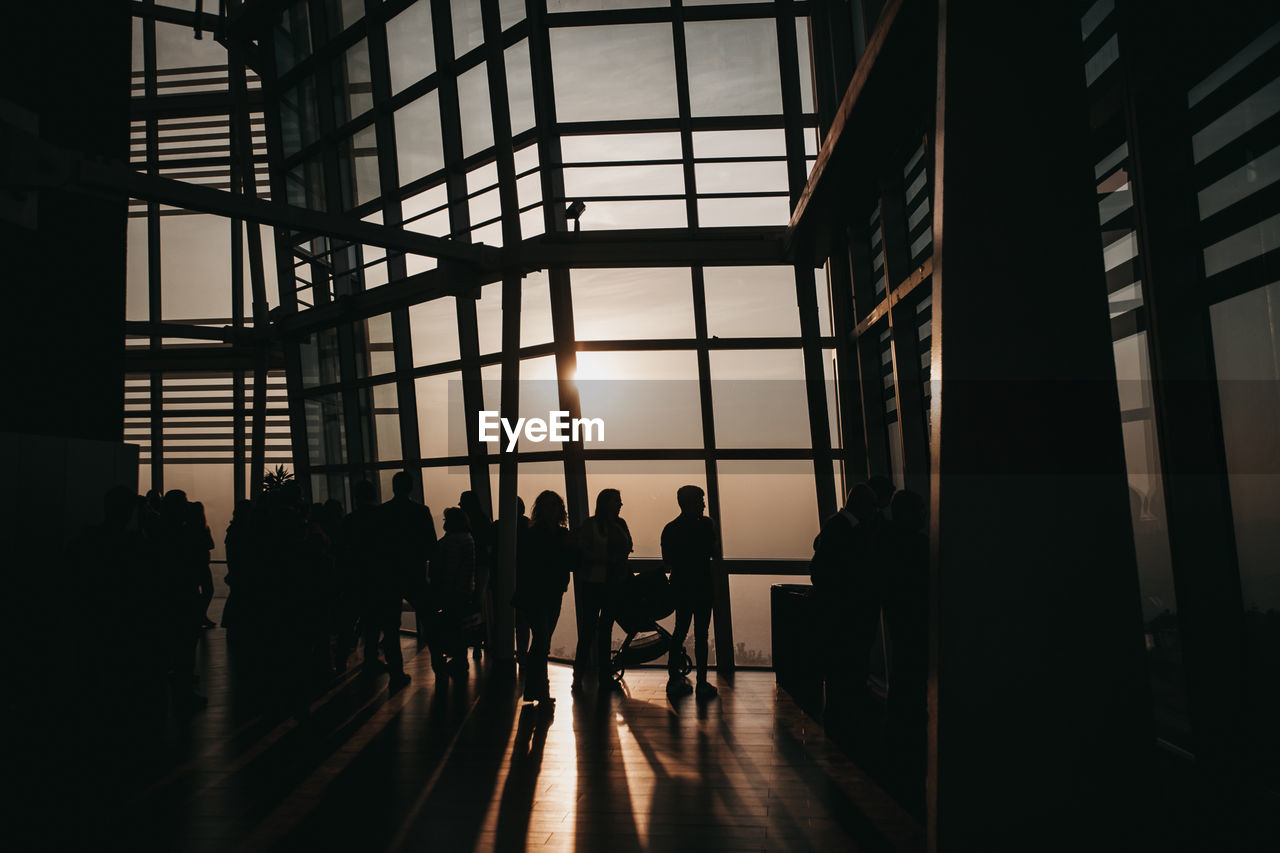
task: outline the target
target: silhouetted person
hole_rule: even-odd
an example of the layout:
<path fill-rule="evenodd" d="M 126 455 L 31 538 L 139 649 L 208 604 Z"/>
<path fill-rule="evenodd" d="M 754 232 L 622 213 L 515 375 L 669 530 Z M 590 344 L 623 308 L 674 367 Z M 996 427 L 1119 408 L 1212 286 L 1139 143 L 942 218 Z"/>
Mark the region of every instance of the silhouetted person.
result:
<path fill-rule="evenodd" d="M 526 701 L 551 701 L 547 666 L 551 639 L 560 615 L 563 595 L 566 590 L 576 556 L 567 528 L 567 514 L 563 499 L 555 491 L 546 490 L 539 494 L 534 503 L 530 525 L 522 539 L 522 552 L 517 563 L 515 592 L 512 603 L 532 633 L 526 663 L 524 697 Z"/>
<path fill-rule="evenodd" d="M 473 490 L 461 492 L 458 506 L 466 513 L 475 547 L 475 600 L 483 625 L 483 643 L 492 644 L 493 610 L 491 573 L 496 547 L 496 532 L 490 520 L 489 513 Z M 476 639 L 476 653 L 478 657 L 481 640 Z"/>
<path fill-rule="evenodd" d="M 880 586 L 879 519 L 875 494 L 869 485 L 862 483 L 853 487 L 844 507 L 825 522 L 814 544 L 815 552 L 810 565 L 818 622 L 818 631 L 824 647 L 820 650 L 827 690 L 827 710 L 823 717 L 831 729 L 849 722 L 854 708 L 865 698 L 869 656 L 874 642 L 880 607 Z"/>
<path fill-rule="evenodd" d="M 450 657 L 448 664 L 451 673 L 460 674 L 467 671 L 465 626 L 467 620 L 475 611 L 475 595 L 476 549 L 469 519 L 465 511 L 458 507 L 450 507 L 444 511 L 443 519 L 444 535 L 438 543 L 430 565 L 430 585 L 431 593 L 441 611 L 441 641 L 445 651 Z"/>
<path fill-rule="evenodd" d="M 392 685 L 397 688 L 408 683 L 409 677 L 404 671 L 399 639 L 401 600 L 408 599 L 418 613 L 420 641 L 432 639 L 420 636 L 434 621 L 425 578 L 426 568 L 434 553 L 437 540 L 434 523 L 429 508 L 412 501 L 413 478 L 408 471 L 394 474 L 392 481 L 393 498 L 382 505 L 380 513 L 382 558 L 373 586 L 375 620 L 366 630 L 366 663 L 370 663 L 369 641 L 381 633 L 384 654 Z M 443 667 L 443 652 L 432 643 L 433 666 Z"/>
<path fill-rule="evenodd" d="M 522 611 L 517 609 L 515 615 L 515 638 L 516 642 L 515 657 L 518 664 L 525 667 L 530 643 L 530 628 Z M 521 562 L 524 551 L 524 539 L 531 521 L 526 514 L 526 507 L 522 498 L 517 497 L 518 517 L 516 521 L 516 576 L 519 576 Z M 498 547 L 500 540 L 500 521 L 494 521 L 491 526 L 490 540 L 494 545 L 493 561 L 496 566 L 499 552 Z"/>
<path fill-rule="evenodd" d="M 216 627 L 215 623 L 208 618 L 208 608 L 212 600 L 214 591 L 210 563 L 210 554 L 214 544 L 207 522 L 203 505 L 200 501 L 188 504 L 190 516 L 189 523 L 189 556 L 198 583 L 202 605 L 200 613 L 201 627 L 206 630 Z"/>
<path fill-rule="evenodd" d="M 625 521 L 619 515 L 623 503 L 617 489 L 604 489 L 597 495 L 595 515 L 587 519 L 577 533 L 581 559 L 575 578 L 575 596 L 578 636 L 575 658 L 573 686 L 575 690 L 583 688 L 583 680 L 591 669 L 593 653 L 595 670 L 601 679 L 601 685 L 612 684 L 612 667 L 611 663 L 612 633 L 620 588 L 630 573 L 625 562 L 633 549 L 632 539 Z"/>
<path fill-rule="evenodd" d="M 668 659 L 668 691 L 678 694 L 686 694 L 694 690 L 680 673 L 684 643 L 692 622 L 694 633 L 697 691 L 698 698 L 711 698 L 719 691 L 707 681 L 709 646 L 708 636 L 714 596 L 714 573 L 720 569 L 721 551 L 718 530 L 713 520 L 703 514 L 706 505 L 704 491 L 696 485 L 686 485 L 677 490 L 677 501 L 681 511 L 679 516 L 664 527 L 661 538 L 662 558 L 669 570 L 672 590 L 676 605 L 676 619 Z"/>
<path fill-rule="evenodd" d="M 200 551 L 204 552 L 205 567 L 212 543 L 206 528 L 194 529 L 194 514 L 183 490 L 170 490 L 162 500 L 158 530 L 159 542 L 159 558 L 162 564 L 164 591 L 161 603 L 164 621 L 165 646 L 168 650 L 168 674 L 174 710 L 185 713 L 207 707 L 207 699 L 195 692 L 195 651 L 205 604 L 201 591 Z"/>
<path fill-rule="evenodd" d="M 888 730 L 890 753 L 895 756 L 905 780 L 917 794 L 922 794 L 926 727 L 926 692 L 928 672 L 929 605 L 928 600 L 929 538 L 925 530 L 926 512 L 924 499 L 914 492 L 902 490 L 892 498 L 892 520 L 885 529 L 885 568 L 883 608 L 892 655 L 888 700 Z"/>
<path fill-rule="evenodd" d="M 362 480 L 352 486 L 353 509 L 342 520 L 337 565 L 338 599 L 336 603 L 337 643 L 335 662 L 339 672 L 344 671 L 349 654 L 355 647 L 359 625 L 378 625 L 379 614 L 373 606 L 377 600 L 372 588 L 372 579 L 376 576 L 379 550 L 379 512 L 376 489 L 370 481 Z M 377 645 L 376 641 L 364 647 L 365 660 L 370 662 L 370 671 L 376 668 Z"/>
<path fill-rule="evenodd" d="M 246 620 L 246 594 L 240 592 L 234 585 L 235 580 L 247 580 L 252 560 L 251 552 L 253 548 L 251 525 L 252 504 L 242 499 L 237 501 L 224 538 L 224 549 L 226 564 L 224 580 L 228 588 L 228 595 L 221 618 L 222 627 L 229 628 L 244 624 Z"/>
<path fill-rule="evenodd" d="M 884 475 L 872 475 L 866 482 L 875 494 L 877 511 L 886 519 L 892 515 L 891 502 L 895 492 L 895 488 L 891 479 Z"/>

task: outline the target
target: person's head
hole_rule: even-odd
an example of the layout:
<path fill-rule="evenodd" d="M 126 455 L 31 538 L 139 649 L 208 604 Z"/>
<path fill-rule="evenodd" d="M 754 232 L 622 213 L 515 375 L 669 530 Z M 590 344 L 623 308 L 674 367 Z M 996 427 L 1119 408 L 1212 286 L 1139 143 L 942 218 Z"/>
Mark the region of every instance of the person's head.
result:
<path fill-rule="evenodd" d="M 468 490 L 461 493 L 458 506 L 468 515 L 472 522 L 473 526 L 489 522 L 488 513 L 474 491 Z"/>
<path fill-rule="evenodd" d="M 164 494 L 161 503 L 161 513 L 169 522 L 179 522 L 184 519 L 187 500 L 185 492 L 181 490 L 175 489 Z"/>
<path fill-rule="evenodd" d="M 875 492 L 866 482 L 856 485 L 851 489 L 846 502 L 846 508 L 857 518 L 861 521 L 867 521 L 875 514 L 877 507 L 877 500 Z"/>
<path fill-rule="evenodd" d="M 344 515 L 344 508 L 341 502 L 334 498 L 327 499 L 323 505 L 322 518 L 322 523 L 329 526 L 335 526 L 340 523 Z"/>
<path fill-rule="evenodd" d="M 701 515 L 706 506 L 705 495 L 703 489 L 695 485 L 684 485 L 677 490 L 677 501 L 682 513 L 692 515 Z"/>
<path fill-rule="evenodd" d="M 470 532 L 472 528 L 466 512 L 460 507 L 450 507 L 444 510 L 443 519 L 443 528 L 446 533 L 457 532 Z"/>
<path fill-rule="evenodd" d="M 567 522 L 567 514 L 564 501 L 557 493 L 551 490 L 544 490 L 535 498 L 531 519 L 533 525 L 545 525 L 563 527 Z"/>
<path fill-rule="evenodd" d="M 522 517 L 526 515 L 526 507 L 525 503 L 521 497 L 517 497 L 517 503 L 518 515 Z"/>
<path fill-rule="evenodd" d="M 154 488 L 148 490 L 146 494 L 146 502 L 153 507 L 158 507 L 162 498 L 160 491 Z"/>
<path fill-rule="evenodd" d="M 595 505 L 595 513 L 596 517 L 617 518 L 623 504 L 619 490 L 608 488 L 602 490 L 597 497 Z"/>
<path fill-rule="evenodd" d="M 205 511 L 202 502 L 196 501 L 188 504 L 188 519 L 191 525 L 198 529 L 207 527 Z"/>
<path fill-rule="evenodd" d="M 923 528 L 926 520 L 926 508 L 924 498 L 917 493 L 907 490 L 900 490 L 892 497 L 891 508 L 894 524 L 908 531 L 914 532 Z"/>
<path fill-rule="evenodd" d="M 867 480 L 867 485 L 871 488 L 875 495 L 877 507 L 883 509 L 889 507 L 894 493 L 894 485 L 890 478 L 884 475 L 874 475 Z"/>
<path fill-rule="evenodd" d="M 407 471 L 400 471 L 395 474 L 392 479 L 392 492 L 395 497 L 406 497 L 412 492 L 413 486 L 413 479 L 411 473 Z"/>
<path fill-rule="evenodd" d="M 252 511 L 252 503 L 248 500 L 243 498 L 236 501 L 232 518 L 233 521 L 242 521 L 248 518 Z"/>
<path fill-rule="evenodd" d="M 352 495 L 354 503 L 357 507 L 365 507 L 377 503 L 377 497 L 376 490 L 372 482 L 366 480 L 362 480 L 355 483 L 352 488 Z"/>

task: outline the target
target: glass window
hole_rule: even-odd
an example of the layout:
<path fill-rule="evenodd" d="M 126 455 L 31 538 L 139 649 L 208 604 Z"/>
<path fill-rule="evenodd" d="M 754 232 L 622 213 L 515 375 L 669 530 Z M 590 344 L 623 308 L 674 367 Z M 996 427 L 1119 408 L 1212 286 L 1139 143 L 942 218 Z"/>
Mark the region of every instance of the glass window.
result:
<path fill-rule="evenodd" d="M 344 53 L 342 63 L 334 66 L 335 76 L 335 123 L 339 125 L 362 114 L 373 107 L 371 76 L 367 39 L 361 39 Z"/>
<path fill-rule="evenodd" d="M 774 584 L 808 584 L 807 573 L 801 576 L 781 575 L 747 575 L 733 574 L 729 575 L 730 600 L 733 622 L 733 634 L 735 645 L 735 663 L 740 666 L 756 666 L 767 667 L 772 665 L 772 648 L 771 625 L 772 610 L 771 589 Z"/>
<path fill-rule="evenodd" d="M 603 340 L 653 338 L 691 338 L 695 334 L 691 274 L 687 268 L 644 268 L 640 269 L 576 269 L 571 272 L 575 334 L 579 340 Z"/>
<path fill-rule="evenodd" d="M 554 84 L 558 120 L 564 122 L 674 117 L 678 115 L 672 28 L 668 23 L 618 26 L 572 27 L 553 29 L 550 34 L 554 71 Z"/>
<path fill-rule="evenodd" d="M 467 448 L 462 390 L 461 386 L 462 376 L 459 371 L 415 379 L 415 389 L 419 423 L 420 452 L 423 458 L 436 458 L 467 455 Z"/>
<path fill-rule="evenodd" d="M 419 0 L 387 22 L 386 27 L 391 80 L 393 94 L 397 93 L 435 71 L 434 47 L 430 0 Z"/>
<path fill-rule="evenodd" d="M 411 306 L 409 312 L 414 366 L 421 366 L 456 360 L 459 356 L 459 347 L 456 308 L 453 298 L 443 297 Z"/>
<path fill-rule="evenodd" d="M 689 351 L 640 352 L 579 352 L 577 359 L 577 382 L 583 418 L 601 418 L 604 424 L 604 440 L 586 443 L 588 449 L 698 448 L 703 445 L 700 395 L 696 353 Z"/>
<path fill-rule="evenodd" d="M 677 164 L 667 165 L 626 165 L 615 166 L 564 168 L 565 193 L 567 198 L 601 196 L 683 195 L 685 191 L 683 167 Z"/>
<path fill-rule="evenodd" d="M 378 461 L 387 461 L 398 460 L 402 457 L 397 388 L 393 382 L 372 387 L 374 441 L 372 445 Z"/>
<path fill-rule="evenodd" d="M 526 12 L 524 0 L 499 0 L 501 26 L 505 30 L 524 19 Z"/>
<path fill-rule="evenodd" d="M 482 14 L 482 4 L 473 0 L 450 0 L 450 11 L 452 22 L 454 49 L 455 56 L 461 56 L 470 50 L 482 44 L 484 40 Z"/>
<path fill-rule="evenodd" d="M 483 355 L 501 351 L 502 347 L 502 283 L 491 283 L 480 288 L 481 296 L 476 302 L 477 327 L 479 344 L 479 353 Z"/>
<path fill-rule="evenodd" d="M 312 465 L 344 464 L 346 442 L 342 395 L 338 391 L 305 400 L 304 408 L 309 460 Z"/>
<path fill-rule="evenodd" d="M 145 218 L 128 218 L 127 231 L 126 271 L 126 320 L 149 321 L 149 265 L 147 245 L 148 237 L 148 224 Z"/>
<path fill-rule="evenodd" d="M 1117 341 L 1114 346 L 1121 412 L 1122 430 L 1141 603 L 1156 721 L 1162 732 L 1187 732 L 1188 726 L 1175 593 L 1171 564 L 1158 442 L 1152 400 L 1146 336 L 1145 332 Z"/>
<path fill-rule="evenodd" d="M 457 82 L 458 87 L 459 109 L 464 156 L 469 156 L 493 145 L 492 117 L 487 76 L 486 63 L 482 63 L 460 75 Z"/>
<path fill-rule="evenodd" d="M 208 213 L 163 217 L 161 221 L 161 267 L 162 317 L 150 318 L 156 320 L 228 319 L 231 315 L 230 268 L 230 229 L 228 220 Z"/>
<path fill-rule="evenodd" d="M 811 447 L 811 440 L 802 351 L 796 350 L 750 350 L 712 351 L 709 355 L 717 448 Z M 767 399 L 768 406 L 760 404 Z"/>
<path fill-rule="evenodd" d="M 760 198 L 727 198 L 699 199 L 697 205 L 700 227 L 738 227 L 776 225 L 784 225 L 788 223 L 791 213 L 789 199 L 785 196 Z"/>
<path fill-rule="evenodd" d="M 806 461 L 728 461 L 717 463 L 720 493 L 722 538 L 726 558 L 787 559 L 809 559 L 813 555 L 812 543 L 820 528 L 813 463 Z"/>
<path fill-rule="evenodd" d="M 395 116 L 396 140 L 399 175 L 401 185 L 444 168 L 438 93 L 432 91 L 396 111 Z"/>
<path fill-rule="evenodd" d="M 360 205 L 377 198 L 380 194 L 380 181 L 378 165 L 378 151 L 375 125 L 371 124 L 340 143 L 340 164 L 348 183 L 348 188 L 344 188 L 348 193 L 354 190 L 354 195 L 348 199 L 349 204 Z"/>
<path fill-rule="evenodd" d="M 612 162 L 670 160 L 682 160 L 682 150 L 679 133 L 660 132 L 654 133 L 575 135 L 565 135 L 561 141 L 563 161 L 567 164 L 582 162 Z"/>
<path fill-rule="evenodd" d="M 694 167 L 698 193 L 726 193 L 787 192 L 789 187 L 786 162 L 779 161 L 763 163 L 758 162 L 736 163 L 699 163 Z"/>
<path fill-rule="evenodd" d="M 696 116 L 775 114 L 782 112 L 781 90 L 776 27 L 773 19 L 690 22 L 685 24 L 691 111 Z"/>
<path fill-rule="evenodd" d="M 706 267 L 704 271 L 708 334 L 717 337 L 783 337 L 801 335 L 794 270 L 787 266 L 765 266 L 761 267 Z"/>
<path fill-rule="evenodd" d="M 534 126 L 535 122 L 535 111 L 532 90 L 529 45 L 527 40 L 522 40 L 506 49 L 504 54 L 512 135 L 517 134 Z"/>
<path fill-rule="evenodd" d="M 1256 630 L 1266 614 L 1273 621 L 1280 610 L 1280 496 L 1280 366 L 1280 281 L 1212 306 L 1211 317 L 1236 543 L 1245 605 Z"/>
<path fill-rule="evenodd" d="M 585 230 L 639 229 L 652 228 L 685 228 L 688 221 L 685 200 L 646 200 L 594 201 L 588 204 L 586 212 L 581 217 L 581 227 Z"/>
<path fill-rule="evenodd" d="M 554 340 L 550 304 L 549 282 L 545 272 L 540 271 L 526 275 L 522 282 L 521 299 L 521 346 L 526 347 L 548 342 Z"/>

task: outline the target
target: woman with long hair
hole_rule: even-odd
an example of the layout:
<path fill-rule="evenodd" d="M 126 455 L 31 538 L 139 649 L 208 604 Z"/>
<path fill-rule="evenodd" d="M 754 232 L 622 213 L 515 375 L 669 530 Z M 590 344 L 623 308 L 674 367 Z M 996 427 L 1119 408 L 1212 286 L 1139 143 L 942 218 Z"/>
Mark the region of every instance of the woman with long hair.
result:
<path fill-rule="evenodd" d="M 517 567 L 515 591 L 512 602 L 530 627 L 531 641 L 528 653 L 524 695 L 526 701 L 551 702 L 547 667 L 551 638 L 559 618 L 562 601 L 576 557 L 567 528 L 567 515 L 564 501 L 555 491 L 547 490 L 539 494 L 533 506 L 530 523 L 523 540 L 524 549 Z"/>

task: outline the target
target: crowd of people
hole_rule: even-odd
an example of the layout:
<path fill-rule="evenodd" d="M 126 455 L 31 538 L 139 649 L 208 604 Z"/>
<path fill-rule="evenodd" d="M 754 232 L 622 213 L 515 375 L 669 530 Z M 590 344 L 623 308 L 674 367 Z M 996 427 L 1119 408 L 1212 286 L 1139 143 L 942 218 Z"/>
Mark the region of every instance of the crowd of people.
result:
<path fill-rule="evenodd" d="M 612 635 L 633 573 L 627 561 L 634 548 L 617 489 L 601 490 L 592 515 L 571 531 L 564 499 L 552 490 L 539 493 L 528 517 L 520 500 L 516 531 L 514 596 L 498 603 L 493 580 L 500 530 L 471 491 L 442 513 L 442 537 L 429 508 L 415 500 L 413 474 L 399 471 L 392 479 L 392 497 L 381 504 L 372 482 L 355 483 L 350 513 L 336 500 L 306 506 L 299 486 L 291 480 L 236 508 L 225 538 L 228 597 L 221 617 L 235 662 L 264 701 L 289 714 L 304 715 L 317 692 L 346 670 L 356 654 L 362 677 L 388 673 L 392 690 L 409 683 L 400 644 L 405 602 L 416 618 L 419 648 L 428 650 L 433 671 L 445 678 L 468 672 L 468 649 L 481 647 L 499 604 L 515 607 L 516 657 L 523 671 L 525 700 L 549 702 L 548 655 L 567 587 L 573 582 L 577 636 L 573 674 L 574 692 L 613 684 Z M 183 713 L 199 711 L 207 702 L 197 688 L 195 657 L 201 629 L 213 627 L 207 612 L 215 589 L 209 559 L 215 544 L 201 505 L 177 490 L 141 498 L 115 488 L 106 497 L 104 522 L 80 543 L 106 570 L 100 576 L 109 617 L 103 625 L 105 652 L 128 671 L 113 672 L 120 689 Z M 857 706 L 867 681 L 867 664 L 882 612 L 893 653 L 894 702 L 901 718 L 916 723 L 922 714 L 928 624 L 925 599 L 928 553 L 923 500 L 878 478 L 853 488 L 843 509 L 822 525 L 811 564 L 831 718 Z M 710 625 L 717 574 L 722 571 L 720 537 L 701 488 L 689 484 L 674 495 L 678 514 L 662 531 L 661 546 L 676 618 L 668 655 L 669 691 L 709 700 L 717 690 L 707 679 Z M 697 683 L 687 682 L 684 643 L 692 629 Z"/>

